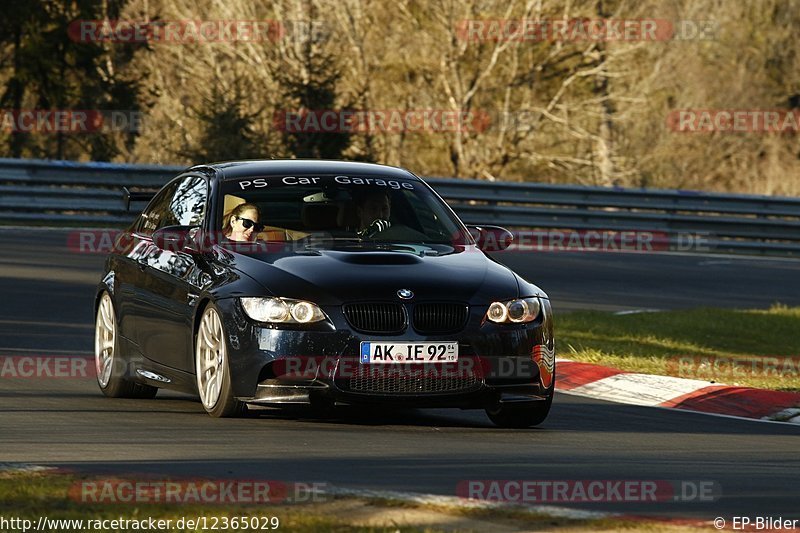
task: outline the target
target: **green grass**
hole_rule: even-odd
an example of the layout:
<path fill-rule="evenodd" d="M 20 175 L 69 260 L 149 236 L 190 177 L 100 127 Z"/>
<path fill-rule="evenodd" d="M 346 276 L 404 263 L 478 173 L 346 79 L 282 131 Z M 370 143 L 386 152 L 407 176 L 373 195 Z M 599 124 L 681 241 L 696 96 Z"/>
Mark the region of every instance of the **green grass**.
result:
<path fill-rule="evenodd" d="M 219 523 L 217 531 L 381 532 L 483 531 L 494 524 L 517 530 L 604 531 L 676 531 L 680 529 L 663 523 L 612 519 L 588 520 L 556 518 L 514 509 L 475 509 L 453 508 L 437 505 L 425 505 L 376 499 L 358 500 L 351 498 L 339 498 L 320 503 L 285 505 L 185 505 L 149 504 L 89 504 L 80 502 L 70 497 L 70 489 L 83 480 L 98 481 L 94 479 L 70 474 L 39 472 L 35 473 L 0 473 L 0 516 L 7 520 L 13 518 L 30 520 L 34 529 L 41 515 L 49 519 L 100 520 L 145 520 L 150 518 L 177 521 L 182 518 L 205 516 L 208 520 L 239 517 L 278 517 L 281 523 L 277 529 L 251 529 L 240 527 L 223 529 Z M 407 509 L 410 514 L 402 519 L 383 520 L 381 517 L 399 508 Z M 378 522 L 387 522 L 378 526 L 362 526 L 365 512 Z M 451 525 L 441 528 L 427 526 L 431 515 L 435 515 L 435 523 Z M 179 529 L 173 526 L 159 531 L 202 531 L 202 529 Z M 357 509 L 361 519 L 352 518 L 352 509 Z M 57 529 L 58 533 L 76 531 L 66 527 Z"/>
<path fill-rule="evenodd" d="M 556 317 L 556 336 L 561 357 L 579 361 L 601 364 L 631 371 L 699 379 L 723 383 L 800 392 L 800 309 L 776 305 L 767 310 L 734 310 L 709 308 L 620 315 L 604 312 L 585 311 L 562 314 Z"/>
<path fill-rule="evenodd" d="M 205 516 L 209 517 L 267 517 L 278 516 L 280 520 L 280 530 L 303 531 L 311 532 L 320 530 L 341 531 L 352 531 L 338 521 L 304 512 L 302 506 L 293 509 L 282 506 L 257 507 L 251 506 L 214 506 L 142 504 L 138 505 L 118 504 L 85 504 L 71 499 L 68 495 L 71 487 L 81 479 L 69 475 L 27 474 L 0 474 L 0 515 L 7 519 L 12 517 L 31 520 L 35 525 L 40 515 L 53 519 L 113 520 L 118 518 L 138 520 L 148 518 L 177 520 L 183 517 Z M 174 527 L 164 531 L 184 531 Z M 57 531 L 72 531 L 65 528 Z"/>

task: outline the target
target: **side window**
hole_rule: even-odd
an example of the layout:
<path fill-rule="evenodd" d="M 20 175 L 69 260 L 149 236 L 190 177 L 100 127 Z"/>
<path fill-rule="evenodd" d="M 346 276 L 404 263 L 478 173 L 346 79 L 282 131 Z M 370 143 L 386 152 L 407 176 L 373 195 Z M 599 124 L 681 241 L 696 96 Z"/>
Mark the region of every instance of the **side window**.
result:
<path fill-rule="evenodd" d="M 203 219 L 207 202 L 207 189 L 206 180 L 197 176 L 190 176 L 180 182 L 174 196 L 169 204 L 170 219 L 173 220 L 172 224 L 177 225 L 198 225 L 202 224 Z"/>
<path fill-rule="evenodd" d="M 141 234 L 150 235 L 156 230 L 167 226 L 180 225 L 198 225 L 202 223 L 207 203 L 207 189 L 206 180 L 197 176 L 191 176 L 182 180 L 176 181 L 158 193 L 145 211 L 141 216 L 136 228 Z"/>
<path fill-rule="evenodd" d="M 158 228 L 168 225 L 169 213 L 168 208 L 179 182 L 173 182 L 157 194 L 142 214 L 136 227 L 137 231 L 145 235 L 150 235 Z"/>

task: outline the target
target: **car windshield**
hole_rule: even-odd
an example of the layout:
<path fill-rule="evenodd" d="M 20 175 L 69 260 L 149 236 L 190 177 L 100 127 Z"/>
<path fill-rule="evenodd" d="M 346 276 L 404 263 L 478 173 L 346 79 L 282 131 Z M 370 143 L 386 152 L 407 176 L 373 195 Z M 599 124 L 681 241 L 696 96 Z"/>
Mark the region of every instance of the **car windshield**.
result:
<path fill-rule="evenodd" d="M 316 245 L 332 242 L 341 245 L 375 246 L 398 245 L 451 245 L 455 242 L 465 243 L 471 240 L 464 227 L 441 200 L 418 180 L 407 179 L 354 176 L 315 176 L 298 175 L 294 176 L 263 176 L 243 178 L 224 182 L 222 188 L 223 201 L 218 214 L 218 228 L 227 234 L 234 230 L 248 231 L 247 225 L 255 228 L 247 233 L 250 240 L 307 242 Z M 246 226 L 237 226 L 236 221 L 242 219 Z"/>

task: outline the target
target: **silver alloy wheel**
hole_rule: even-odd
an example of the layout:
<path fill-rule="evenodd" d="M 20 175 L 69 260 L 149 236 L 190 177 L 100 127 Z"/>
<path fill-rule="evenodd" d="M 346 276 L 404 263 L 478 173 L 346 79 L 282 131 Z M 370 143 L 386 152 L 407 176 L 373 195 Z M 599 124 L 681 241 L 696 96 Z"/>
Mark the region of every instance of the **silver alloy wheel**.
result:
<path fill-rule="evenodd" d="M 114 364 L 116 325 L 114 311 L 112 302 L 108 293 L 104 293 L 102 297 L 97 311 L 95 337 L 95 361 L 98 383 L 104 389 L 108 386 L 111 379 Z"/>
<path fill-rule="evenodd" d="M 209 307 L 204 311 L 198 332 L 196 347 L 196 367 L 197 385 L 201 400 L 206 409 L 213 409 L 219 401 L 223 383 L 224 374 L 226 367 L 226 345 L 224 339 L 224 335 L 219 315 L 215 309 Z"/>

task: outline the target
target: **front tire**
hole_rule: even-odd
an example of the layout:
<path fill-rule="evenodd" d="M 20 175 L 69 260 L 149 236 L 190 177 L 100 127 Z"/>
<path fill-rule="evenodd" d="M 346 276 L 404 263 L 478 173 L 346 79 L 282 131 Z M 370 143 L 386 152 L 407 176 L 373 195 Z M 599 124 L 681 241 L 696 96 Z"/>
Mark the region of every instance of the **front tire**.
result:
<path fill-rule="evenodd" d="M 115 398 L 133 398 L 152 399 L 157 395 L 158 388 L 132 381 L 125 378 L 125 369 L 128 363 L 120 353 L 116 317 L 112 299 L 108 293 L 104 292 L 101 297 L 96 316 L 95 339 L 95 363 L 98 386 L 105 396 Z"/>
<path fill-rule="evenodd" d="M 232 392 L 230 370 L 226 337 L 219 311 L 213 304 L 209 304 L 203 312 L 196 337 L 195 352 L 196 382 L 201 401 L 207 413 L 215 418 L 234 417 L 243 415 L 246 410 L 246 405 L 235 398 Z"/>
<path fill-rule="evenodd" d="M 500 404 L 496 406 L 486 408 L 486 413 L 489 418 L 495 425 L 505 428 L 517 428 L 515 429 L 527 428 L 541 424 L 547 418 L 552 404 L 553 393 L 545 400 L 518 403 Z"/>

